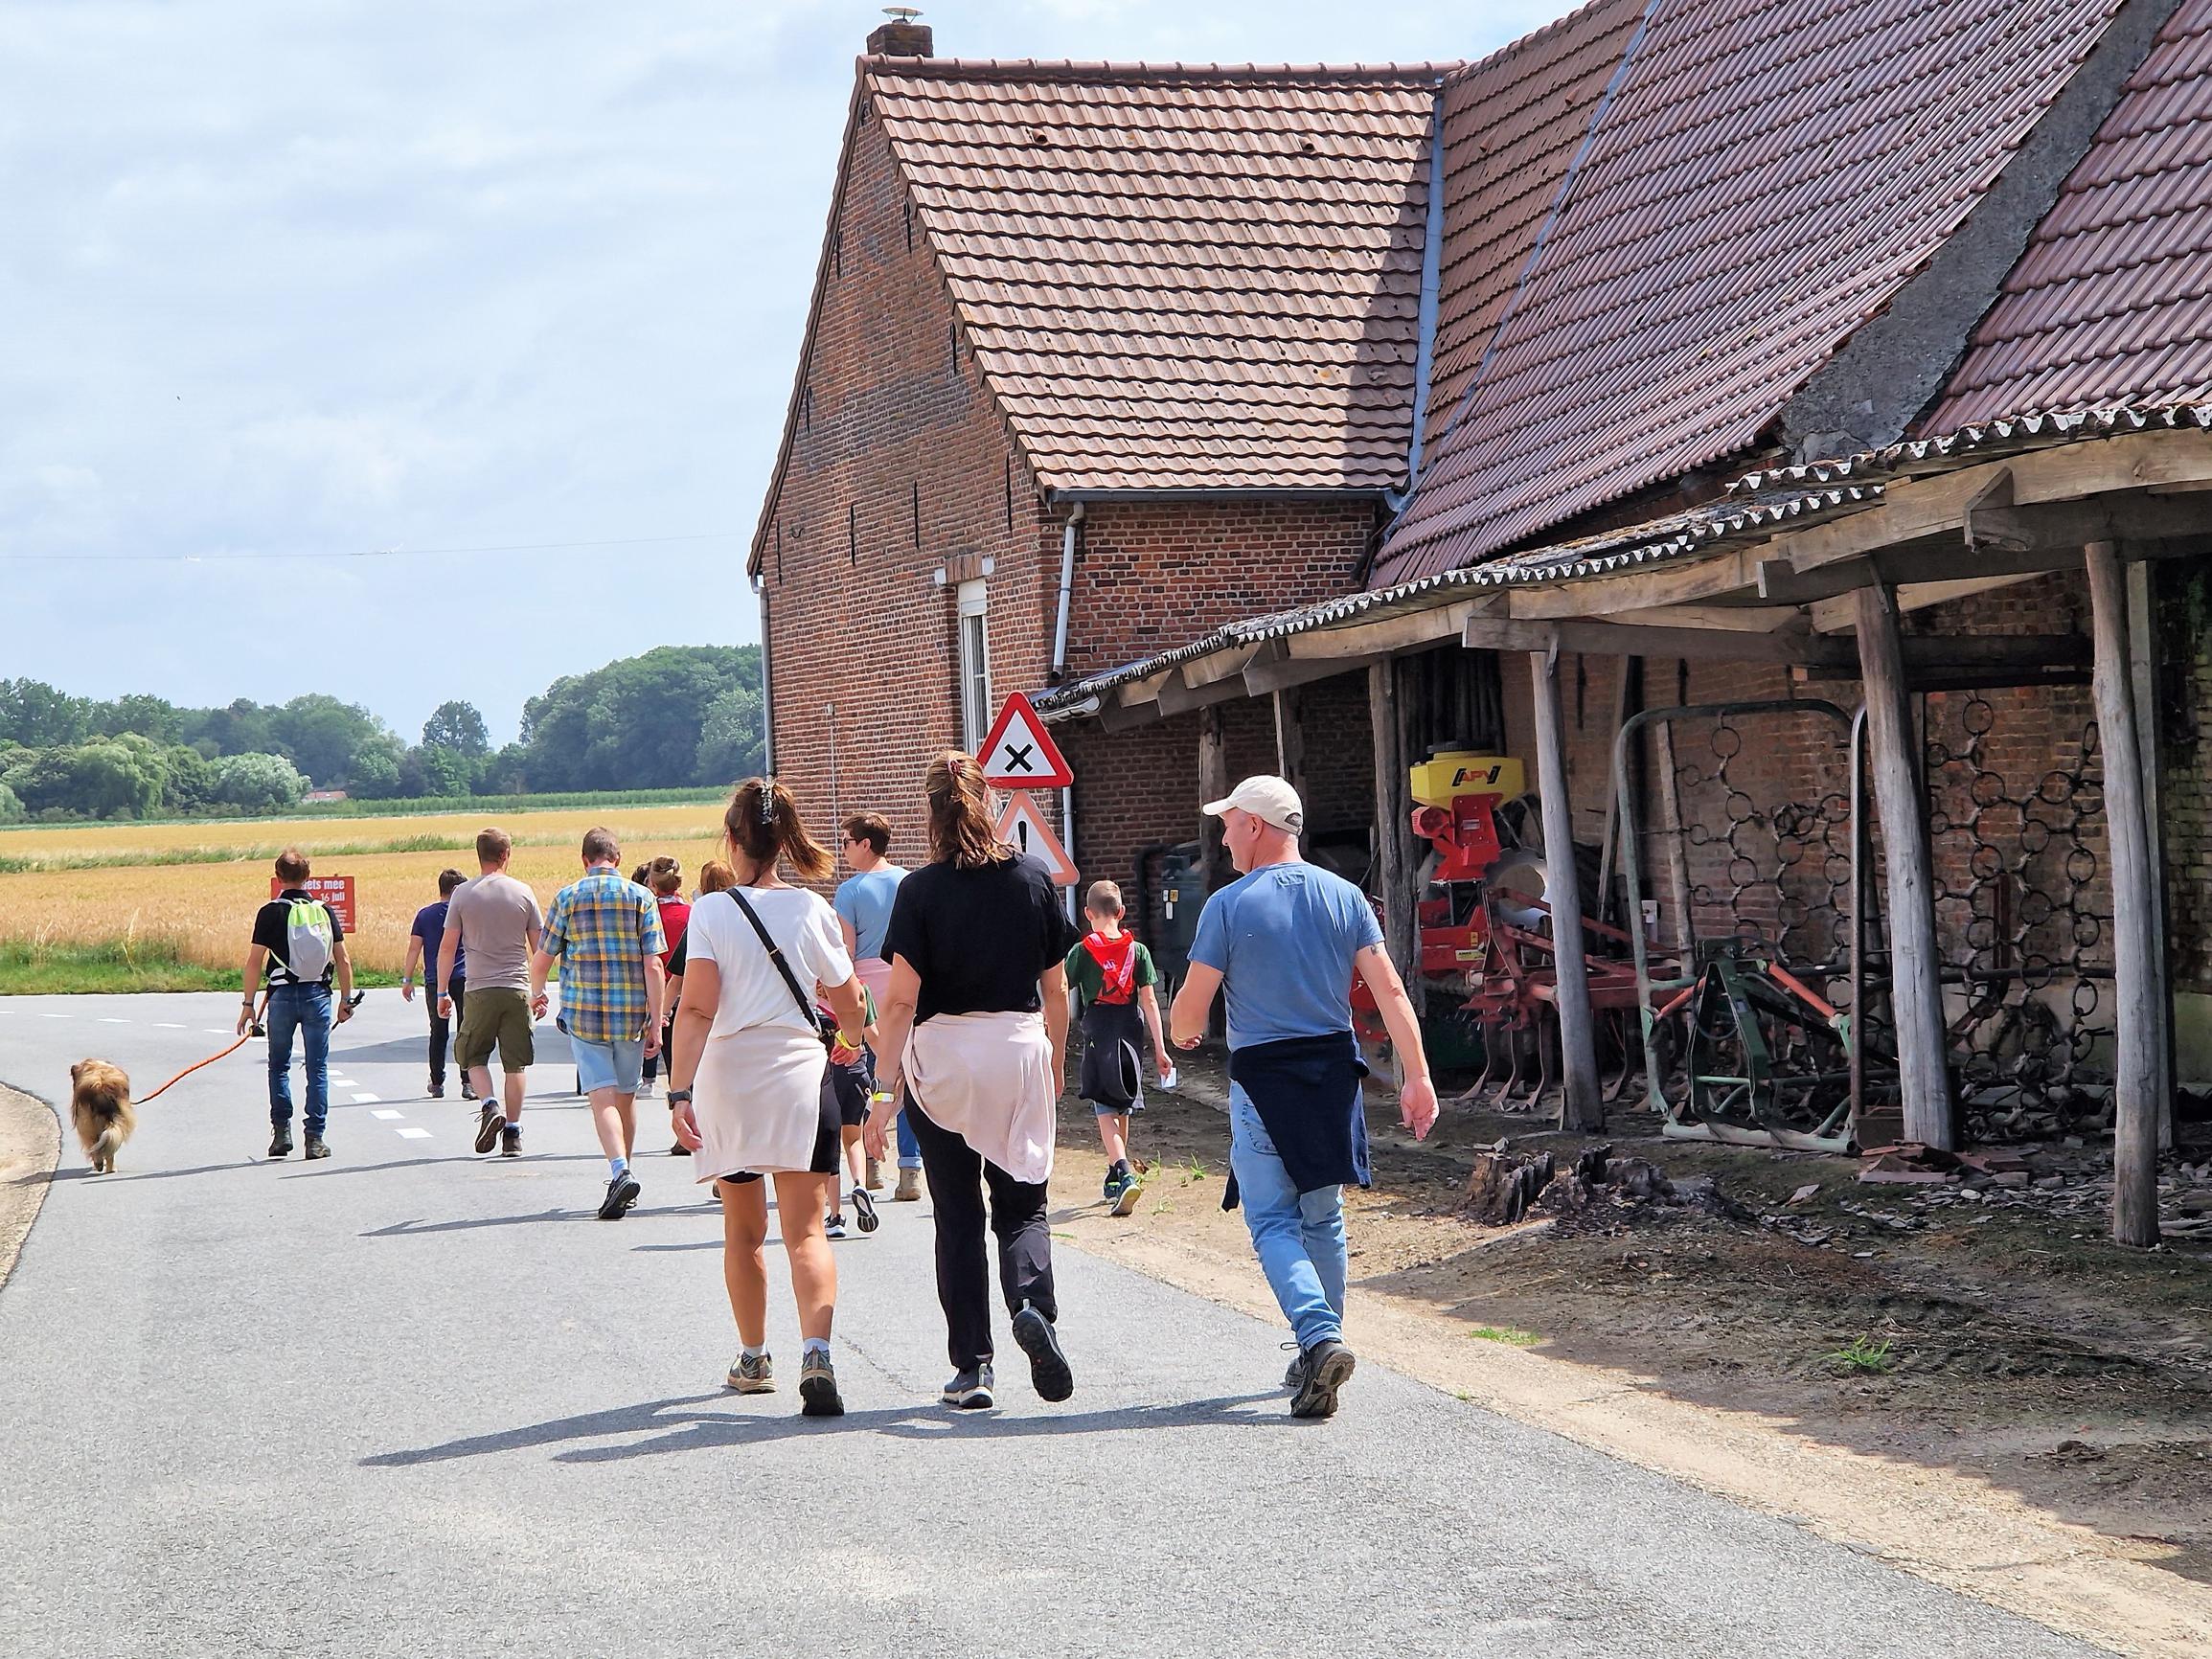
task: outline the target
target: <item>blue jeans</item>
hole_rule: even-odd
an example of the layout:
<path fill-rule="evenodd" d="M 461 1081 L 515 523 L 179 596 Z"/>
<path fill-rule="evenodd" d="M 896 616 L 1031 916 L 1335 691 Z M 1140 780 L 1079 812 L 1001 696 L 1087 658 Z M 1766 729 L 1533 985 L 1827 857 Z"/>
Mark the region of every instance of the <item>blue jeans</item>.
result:
<path fill-rule="evenodd" d="M 923 1160 L 920 1140 L 909 1124 L 907 1111 L 902 1106 L 896 1118 L 898 1155 L 898 1166 L 902 1170 L 922 1170 Z"/>
<path fill-rule="evenodd" d="M 1338 1185 L 1300 1193 L 1288 1173 L 1257 1110 L 1242 1085 L 1232 1084 L 1230 1095 L 1232 1128 L 1231 1167 L 1239 1186 L 1245 1219 L 1260 1264 L 1303 1350 L 1324 1339 L 1341 1339 L 1348 1251 Z"/>
<path fill-rule="evenodd" d="M 305 1129 L 309 1134 L 320 1135 L 325 1128 L 329 1098 L 328 1056 L 332 1018 L 332 994 L 328 985 L 280 984 L 272 988 L 265 1014 L 270 1115 L 273 1125 L 288 1125 L 293 1115 L 289 1072 L 295 1031 L 304 1040 L 306 1081 Z"/>

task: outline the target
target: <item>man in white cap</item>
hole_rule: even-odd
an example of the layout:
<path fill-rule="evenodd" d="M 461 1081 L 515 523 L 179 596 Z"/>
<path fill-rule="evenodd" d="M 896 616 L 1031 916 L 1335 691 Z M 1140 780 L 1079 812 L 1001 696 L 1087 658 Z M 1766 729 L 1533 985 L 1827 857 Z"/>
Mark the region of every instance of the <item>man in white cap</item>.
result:
<path fill-rule="evenodd" d="M 1298 1339 L 1299 1353 L 1285 1383 L 1293 1390 L 1292 1416 L 1332 1416 L 1356 1358 L 1341 1337 L 1348 1259 L 1340 1193 L 1346 1181 L 1368 1185 L 1367 1148 L 1359 1080 L 1367 1072 L 1351 1027 L 1350 989 L 1356 970 L 1373 992 L 1402 1066 L 1400 1119 L 1419 1138 L 1426 1136 L 1439 1111 L 1418 1023 L 1369 901 L 1356 886 L 1300 857 L 1303 807 L 1292 785 L 1277 776 L 1256 776 L 1203 810 L 1223 820 L 1223 843 L 1242 877 L 1209 897 L 1199 918 L 1186 979 L 1170 1011 L 1174 1041 L 1189 1050 L 1202 1039 L 1217 989 L 1225 992 L 1230 1058 L 1232 1138 L 1230 1189 L 1223 1207 L 1243 1205 L 1256 1257 Z"/>

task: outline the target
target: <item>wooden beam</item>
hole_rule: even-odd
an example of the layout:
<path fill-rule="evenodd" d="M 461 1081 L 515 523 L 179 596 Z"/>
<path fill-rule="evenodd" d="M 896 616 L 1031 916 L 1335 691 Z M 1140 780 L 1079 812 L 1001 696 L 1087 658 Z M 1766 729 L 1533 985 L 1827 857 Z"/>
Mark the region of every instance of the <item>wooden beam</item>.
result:
<path fill-rule="evenodd" d="M 2039 572 L 1902 583 L 1895 588 L 1898 612 L 1904 614 L 2035 580 Z M 1807 609 L 1815 632 L 1846 632 L 1855 626 L 1856 603 L 1847 592 L 1813 602 Z"/>
<path fill-rule="evenodd" d="M 1229 648 L 1188 661 L 1181 666 L 1180 673 L 1183 684 L 1193 689 L 1207 686 L 1242 673 L 1253 663 L 1276 661 L 1286 654 L 1281 639 Z"/>
<path fill-rule="evenodd" d="M 1252 694 L 1260 695 L 1350 673 L 1364 673 L 1375 659 L 1368 657 L 1293 659 L 1255 665 L 1245 670 L 1243 676 L 1246 690 Z"/>
<path fill-rule="evenodd" d="M 1475 617 L 1462 625 L 1461 644 L 1471 648 L 1531 651 L 1562 649 L 1581 653 L 1786 664 L 1848 662 L 1850 652 L 1837 642 L 1819 639 L 1808 631 L 1758 632 L 1712 628 L 1681 628 L 1577 620 L 1525 621 Z"/>
<path fill-rule="evenodd" d="M 1231 791 L 1224 737 L 1219 709 L 1210 707 L 1200 710 L 1197 753 L 1197 805 L 1226 798 Z M 1222 820 L 1207 815 L 1201 819 L 1201 865 L 1208 894 L 1219 892 L 1233 875 L 1222 838 Z"/>
<path fill-rule="evenodd" d="M 2152 540 L 2201 534 L 2212 529 L 2212 510 L 2194 496 L 2154 496 L 2138 490 L 2084 500 L 1979 509 L 1971 512 L 1962 531 L 1967 547 L 1977 552 L 1985 548 L 2001 553 L 2062 552 L 2069 556 L 2091 541 Z"/>
<path fill-rule="evenodd" d="M 2095 667 L 2094 684 L 2111 875 L 2117 1037 L 2114 1085 L 2115 1137 L 2112 1238 L 2123 1244 L 2149 1248 L 2159 1239 L 2156 1170 L 2158 1153 L 2157 1037 L 2150 1004 L 2163 991 L 2156 979 L 2156 914 L 2128 645 L 2126 580 L 2115 543 L 2099 540 L 2085 549 L 2092 603 Z"/>
<path fill-rule="evenodd" d="M 1954 1146 L 1955 1134 L 1947 1066 L 1947 1043 L 1933 917 L 1933 888 L 1918 760 L 1919 746 L 1907 698 L 1905 670 L 1892 595 L 1884 586 L 1859 589 L 1857 639 L 1866 701 L 1871 763 L 1887 871 L 1892 1007 L 1897 1036 L 1905 1136 L 1947 1150 Z"/>
<path fill-rule="evenodd" d="M 1249 695 L 1241 677 L 1233 677 L 1197 688 L 1187 687 L 1178 675 L 1160 685 L 1155 701 L 1162 715 L 1169 716 L 1243 698 Z"/>
<path fill-rule="evenodd" d="M 1665 606 L 1613 613 L 1606 620 L 1622 625 L 1755 632 L 1769 632 L 1802 623 L 1804 613 L 1794 604 L 1765 605 L 1706 603 Z"/>
<path fill-rule="evenodd" d="M 1511 590 L 1508 614 L 1516 619 L 1608 616 L 1619 611 L 1676 605 L 1738 592 L 1754 587 L 1757 560 L 1773 556 L 1766 542 L 1703 556 L 1685 555 L 1644 571 Z"/>
<path fill-rule="evenodd" d="M 2174 1147 L 2177 1065 L 2168 948 L 2167 870 L 2162 796 L 2162 738 L 2156 687 L 2155 565 L 2139 559 L 2125 565 L 2131 677 L 2144 795 L 2144 819 L 2150 830 L 2148 847 L 2155 909 L 2152 929 L 2155 993 L 2148 1006 L 2158 1026 L 2154 1046 L 2158 1064 L 2155 1096 L 2160 1104 L 2158 1142 L 2162 1151 Z"/>
<path fill-rule="evenodd" d="M 1367 623 L 1312 630 L 1288 636 L 1288 643 L 1292 659 L 1337 658 L 1389 652 L 1455 637 L 1466 619 L 1477 609 L 1474 602 L 1462 600 L 1427 608 L 1402 612 Z"/>
<path fill-rule="evenodd" d="M 1162 718 L 1162 712 L 1156 700 L 1147 699 L 1135 702 L 1111 701 L 1103 706 L 1098 716 L 1103 729 L 1109 733 L 1117 733 L 1152 724 Z"/>
<path fill-rule="evenodd" d="M 1368 671 L 1368 701 L 1374 758 L 1378 876 L 1382 900 L 1385 947 L 1408 985 L 1422 977 L 1416 896 L 1410 853 L 1410 779 L 1401 744 L 1401 725 L 1397 715 L 1396 664 L 1387 657 L 1372 662 Z"/>
<path fill-rule="evenodd" d="M 1588 991 L 1583 906 L 1574 843 L 1557 649 L 1530 651 L 1544 854 L 1544 898 L 1550 909 L 1556 962 L 1555 1006 L 1560 1023 L 1564 1079 L 1560 1127 L 1579 1131 L 1603 1127 L 1603 1111 L 1594 1044 L 1594 1025 Z"/>

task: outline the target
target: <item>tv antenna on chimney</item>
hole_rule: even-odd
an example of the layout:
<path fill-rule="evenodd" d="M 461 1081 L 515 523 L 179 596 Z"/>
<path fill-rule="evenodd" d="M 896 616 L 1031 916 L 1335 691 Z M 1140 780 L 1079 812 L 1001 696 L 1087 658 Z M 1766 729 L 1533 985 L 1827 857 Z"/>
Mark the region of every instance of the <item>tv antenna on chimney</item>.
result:
<path fill-rule="evenodd" d="M 923 14 L 919 8 L 907 6 L 887 6 L 882 8 L 883 13 L 898 23 L 908 23 Z"/>

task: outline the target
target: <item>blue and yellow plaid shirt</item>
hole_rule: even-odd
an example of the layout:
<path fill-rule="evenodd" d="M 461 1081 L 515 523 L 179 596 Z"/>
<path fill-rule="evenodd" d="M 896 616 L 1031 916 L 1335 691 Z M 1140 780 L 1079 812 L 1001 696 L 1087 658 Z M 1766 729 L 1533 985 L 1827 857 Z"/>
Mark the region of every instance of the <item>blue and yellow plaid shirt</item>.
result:
<path fill-rule="evenodd" d="M 559 961 L 562 1019 L 572 1038 L 600 1043 L 641 1038 L 649 1013 L 645 963 L 662 953 L 665 942 L 653 896 L 608 866 L 600 867 L 559 892 L 545 919 L 540 947 Z"/>

